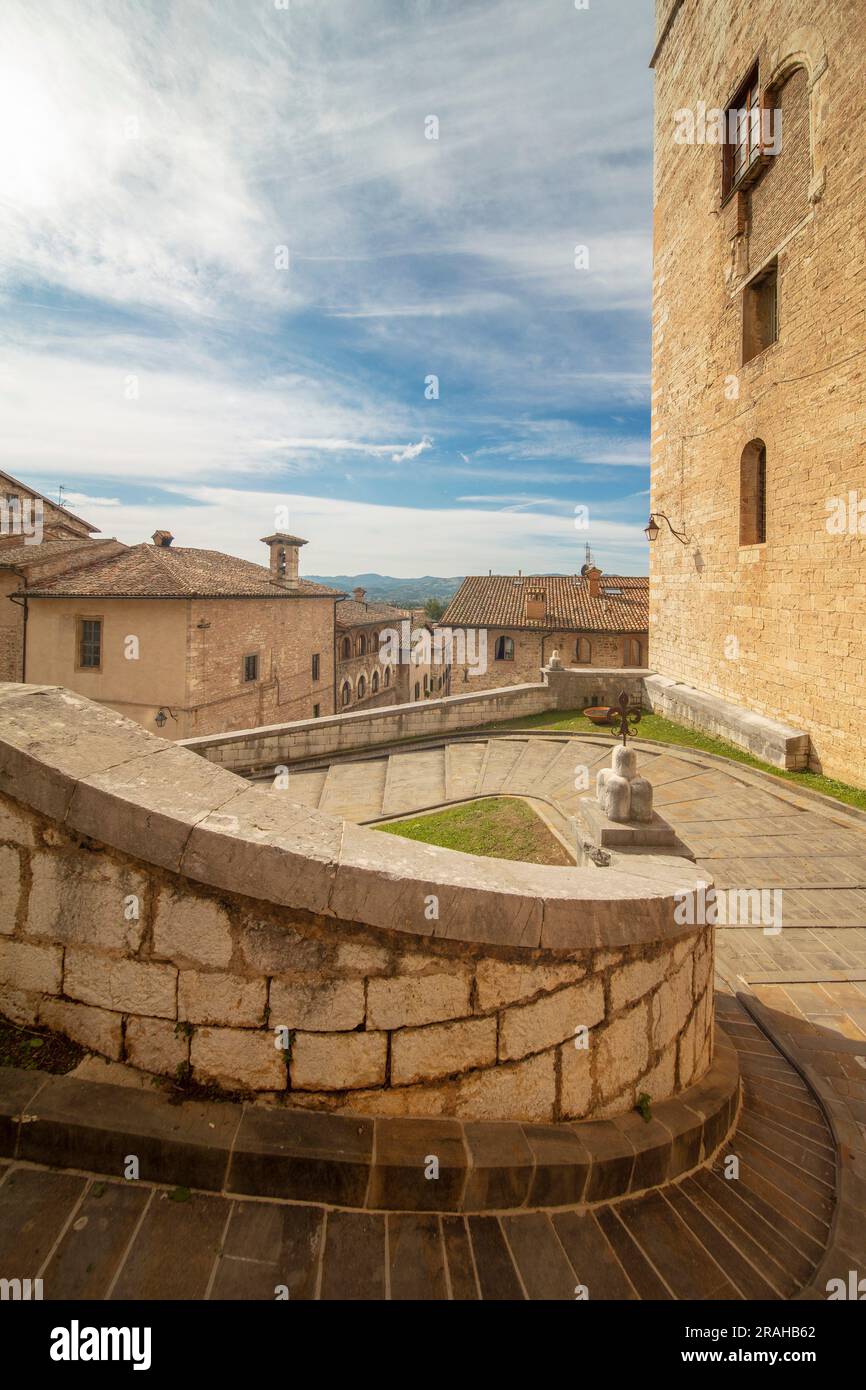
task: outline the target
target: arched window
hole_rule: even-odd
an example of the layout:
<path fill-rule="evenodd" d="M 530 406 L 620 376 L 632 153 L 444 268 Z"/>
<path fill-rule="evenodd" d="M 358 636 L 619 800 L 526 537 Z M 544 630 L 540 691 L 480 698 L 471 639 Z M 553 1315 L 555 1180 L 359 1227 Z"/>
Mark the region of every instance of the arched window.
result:
<path fill-rule="evenodd" d="M 376 694 L 379 689 L 379 675 L 378 671 L 374 671 L 371 680 L 371 693 Z"/>
<path fill-rule="evenodd" d="M 375 631 L 370 637 L 370 651 L 375 653 L 378 649 L 379 643 L 379 634 Z"/>
<path fill-rule="evenodd" d="M 423 678 L 423 685 L 424 693 L 425 697 L 429 694 L 429 677 L 425 674 Z"/>
<path fill-rule="evenodd" d="M 766 448 L 762 440 L 756 438 L 747 444 L 741 457 L 740 467 L 739 542 L 742 546 L 766 543 Z"/>
<path fill-rule="evenodd" d="M 351 690 L 350 683 L 347 681 L 343 683 L 341 690 L 341 704 L 344 708 L 349 705 L 351 698 Z"/>
<path fill-rule="evenodd" d="M 638 667 L 642 665 L 642 654 L 641 643 L 638 638 L 630 637 L 626 637 L 624 644 L 624 665 Z"/>
<path fill-rule="evenodd" d="M 420 700 L 420 683 L 416 682 L 414 686 L 414 700 Z"/>
<path fill-rule="evenodd" d="M 576 649 L 575 654 L 577 663 L 587 664 L 591 663 L 592 651 L 591 641 L 585 637 L 578 637 L 576 644 Z"/>
<path fill-rule="evenodd" d="M 383 683 L 386 688 L 390 686 L 391 674 L 391 670 L 390 666 L 385 666 L 384 672 Z"/>
<path fill-rule="evenodd" d="M 514 641 L 509 637 L 505 636 L 501 636 L 497 638 L 495 646 L 495 660 L 514 660 Z"/>
<path fill-rule="evenodd" d="M 351 639 L 347 636 L 343 638 L 341 646 L 341 655 L 342 659 L 350 659 L 352 654 L 352 648 Z"/>
<path fill-rule="evenodd" d="M 361 656 L 365 655 L 367 650 L 367 642 L 365 634 L 360 634 L 356 641 L 356 647 L 355 649 L 356 655 Z"/>
<path fill-rule="evenodd" d="M 367 684 L 365 676 L 361 675 L 358 679 L 357 686 L 357 698 L 360 700 L 364 698 L 366 694 Z"/>

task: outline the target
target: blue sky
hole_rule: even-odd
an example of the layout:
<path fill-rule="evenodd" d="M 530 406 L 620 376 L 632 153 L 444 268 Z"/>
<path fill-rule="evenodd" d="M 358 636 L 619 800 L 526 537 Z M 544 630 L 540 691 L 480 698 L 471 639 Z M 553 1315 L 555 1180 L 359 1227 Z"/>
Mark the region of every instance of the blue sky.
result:
<path fill-rule="evenodd" d="M 0 466 L 53 496 L 62 482 L 70 505 L 108 533 L 134 543 L 167 526 L 180 544 L 208 546 L 257 559 L 279 507 L 288 507 L 290 529 L 308 538 L 301 571 L 410 574 L 575 570 L 588 542 L 606 571 L 646 572 L 649 418 L 653 4 L 645 0 L 530 0 L 284 0 L 4 0 L 0 13 Z M 575 507 L 588 507 L 588 528 L 575 528 Z M 438 400 L 424 394 L 429 377 L 438 377 Z"/>

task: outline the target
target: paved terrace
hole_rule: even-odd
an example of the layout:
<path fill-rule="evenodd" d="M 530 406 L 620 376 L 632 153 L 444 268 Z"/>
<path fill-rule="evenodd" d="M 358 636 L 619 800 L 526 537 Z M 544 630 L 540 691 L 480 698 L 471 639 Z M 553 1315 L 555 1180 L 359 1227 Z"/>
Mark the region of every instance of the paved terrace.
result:
<path fill-rule="evenodd" d="M 846 971 L 866 965 L 866 961 L 854 959 L 840 937 L 832 968 L 827 951 L 806 935 L 794 937 L 789 930 L 827 927 L 866 928 L 866 815 L 730 761 L 636 739 L 639 772 L 653 784 L 655 810 L 675 828 L 684 849 L 719 889 L 782 889 L 784 945 L 777 940 L 771 953 L 760 930 L 749 962 L 780 960 L 786 968 L 809 974 L 816 951 L 823 950 L 822 968 Z M 365 755 L 351 755 L 290 768 L 288 794 L 290 799 L 364 825 L 478 797 L 504 795 L 526 797 L 538 803 L 561 833 L 568 835 L 581 798 L 594 793 L 595 773 L 610 760 L 612 739 L 531 733 L 454 736 L 434 743 Z M 576 769 L 587 768 L 589 790 L 575 791 Z M 720 930 L 717 941 L 724 956 L 726 934 Z"/>
<path fill-rule="evenodd" d="M 685 850 L 719 887 L 781 889 L 784 928 L 777 936 L 753 926 L 725 926 L 716 932 L 716 1012 L 739 1063 L 743 1097 L 733 1134 L 699 1165 L 634 1195 L 620 1185 L 616 1199 L 554 1205 L 515 1202 L 474 1212 L 356 1210 L 336 1202 L 253 1197 L 225 1189 L 178 1191 L 147 1181 L 131 1184 L 101 1174 L 98 1163 L 79 1173 L 67 1154 L 62 1169 L 15 1149 L 0 1170 L 0 1269 L 45 1279 L 48 1298 L 273 1299 L 276 1286 L 285 1284 L 291 1298 L 574 1299 L 576 1285 L 586 1285 L 590 1298 L 826 1298 L 827 1281 L 863 1269 L 866 1251 L 866 820 L 856 813 L 723 760 L 638 742 L 642 773 L 655 785 L 657 810 L 675 826 Z M 363 823 L 479 795 L 512 794 L 534 798 L 566 826 L 576 810 L 575 767 L 597 768 L 609 758 L 610 740 L 550 735 L 477 736 L 291 770 L 291 798 Z M 671 1155 L 687 1141 L 688 1127 L 666 1114 L 660 1125 L 659 1149 Z M 616 1157 L 618 1168 L 646 1163 L 648 1135 L 632 1134 L 633 1158 Z M 739 1158 L 740 1179 L 726 1180 L 725 1159 Z"/>
<path fill-rule="evenodd" d="M 829 1102 L 829 1116 L 799 1074 L 811 1042 L 801 1050 L 782 1032 L 791 1059 L 771 1041 L 772 1016 L 759 1018 L 725 991 L 716 1000 L 727 1038 L 734 1045 L 744 1086 L 736 1131 L 709 1165 L 634 1198 L 552 1209 L 487 1211 L 466 1215 L 428 1211 L 357 1211 L 318 1202 L 265 1201 L 106 1179 L 90 1174 L 17 1162 L 0 1165 L 0 1267 L 10 1276 L 43 1278 L 46 1299 L 182 1299 L 273 1300 L 279 1287 L 293 1300 L 475 1300 L 574 1299 L 582 1285 L 591 1300 L 825 1298 L 828 1278 L 846 1278 L 863 1254 L 864 1139 L 844 1101 Z M 732 1155 L 741 1163 L 739 1181 L 727 1181 L 724 1169 Z M 679 1146 L 689 1143 L 688 1126 L 676 1125 Z M 826 1072 L 819 1066 L 811 1080 L 823 1086 Z"/>

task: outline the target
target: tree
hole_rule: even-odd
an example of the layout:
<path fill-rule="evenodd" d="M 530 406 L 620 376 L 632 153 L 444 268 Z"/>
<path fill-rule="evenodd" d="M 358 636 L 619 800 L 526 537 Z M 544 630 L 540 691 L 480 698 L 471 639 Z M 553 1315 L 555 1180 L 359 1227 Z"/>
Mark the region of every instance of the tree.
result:
<path fill-rule="evenodd" d="M 434 597 L 430 597 L 425 601 L 424 608 L 425 615 L 432 621 L 437 622 L 441 619 L 447 607 L 446 603 L 441 600 Z"/>

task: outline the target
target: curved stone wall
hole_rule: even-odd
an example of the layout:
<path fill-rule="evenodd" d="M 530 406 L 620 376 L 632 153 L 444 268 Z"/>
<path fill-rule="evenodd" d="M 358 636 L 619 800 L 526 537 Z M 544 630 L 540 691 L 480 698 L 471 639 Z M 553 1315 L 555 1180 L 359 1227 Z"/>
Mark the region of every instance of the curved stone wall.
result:
<path fill-rule="evenodd" d="M 472 857 L 373 833 L 255 787 L 105 709 L 60 689 L 0 684 L 0 1011 L 65 1032 L 102 1054 L 159 1074 L 272 1093 L 296 1104 L 380 1114 L 446 1114 L 469 1118 L 547 1120 L 604 1116 L 631 1109 L 641 1091 L 660 1101 L 696 1081 L 709 1067 L 712 1035 L 712 929 L 677 925 L 675 895 L 694 890 L 697 873 L 686 861 L 654 858 L 640 871 L 548 868 Z"/>

